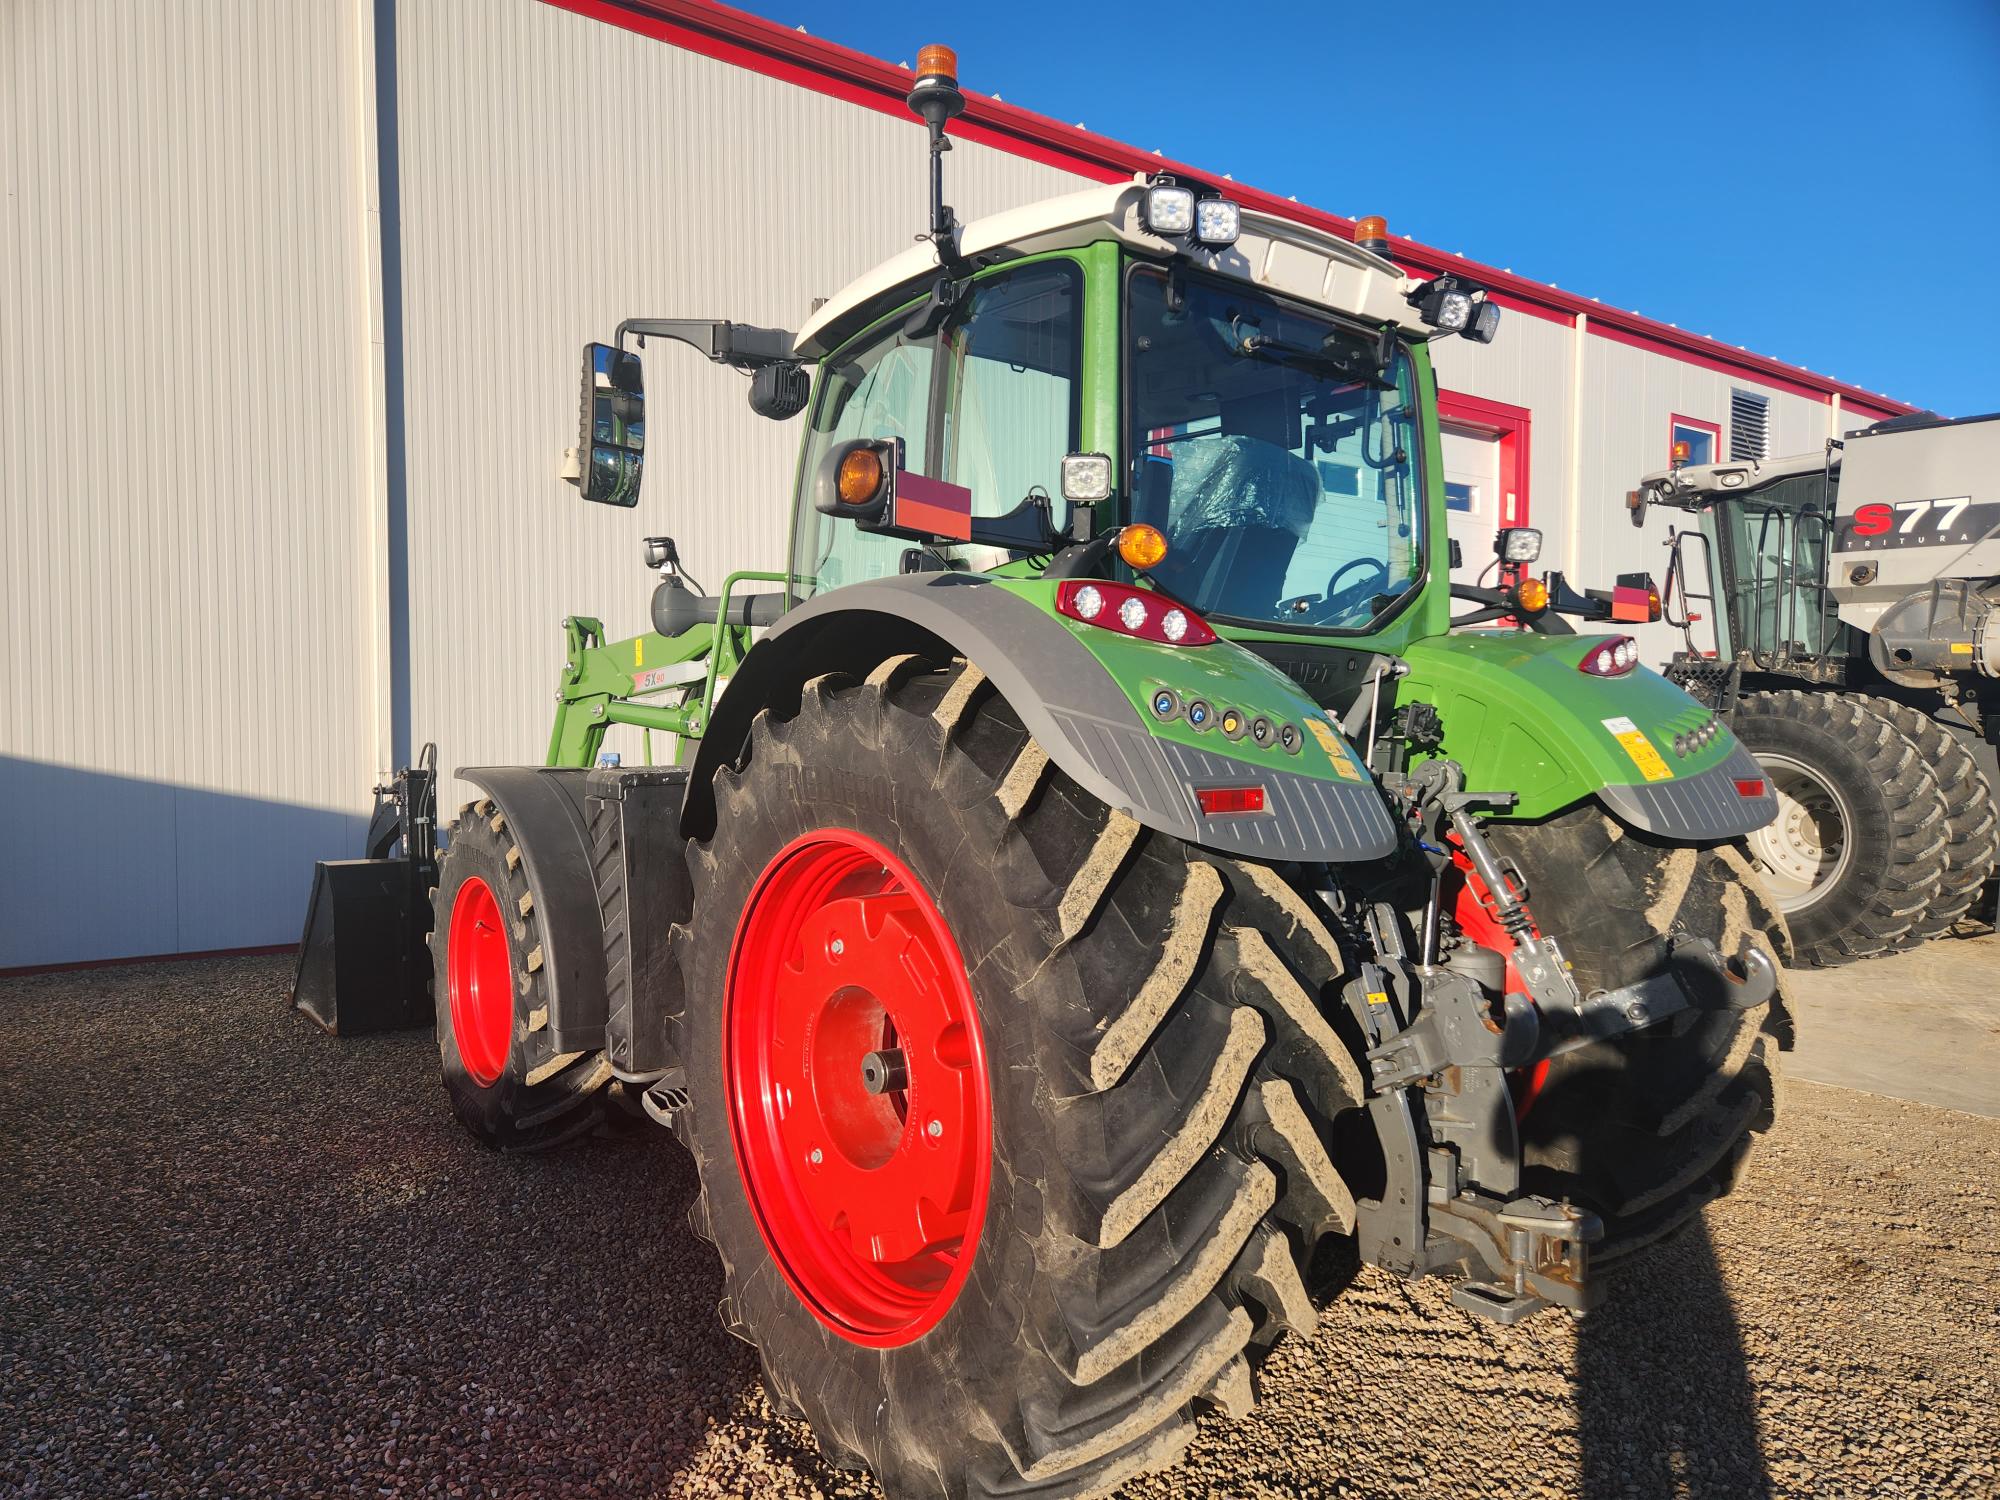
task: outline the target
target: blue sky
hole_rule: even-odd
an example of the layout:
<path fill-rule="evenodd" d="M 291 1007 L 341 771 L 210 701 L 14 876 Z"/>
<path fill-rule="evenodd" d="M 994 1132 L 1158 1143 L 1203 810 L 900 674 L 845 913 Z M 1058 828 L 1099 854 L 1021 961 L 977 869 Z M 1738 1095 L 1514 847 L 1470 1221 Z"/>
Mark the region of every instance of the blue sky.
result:
<path fill-rule="evenodd" d="M 1168 0 L 1117 8 L 1034 0 L 978 7 L 897 0 L 735 0 L 747 10 L 893 61 L 910 61 L 926 40 L 955 45 L 965 86 L 1340 214 L 1385 213 L 1393 231 L 1955 416 L 2000 409 L 2000 7 L 1996 0 L 1903 0 L 1899 3 L 1685 0 L 1677 5 L 1439 3 L 1426 11 L 1339 3 L 1197 4 Z"/>

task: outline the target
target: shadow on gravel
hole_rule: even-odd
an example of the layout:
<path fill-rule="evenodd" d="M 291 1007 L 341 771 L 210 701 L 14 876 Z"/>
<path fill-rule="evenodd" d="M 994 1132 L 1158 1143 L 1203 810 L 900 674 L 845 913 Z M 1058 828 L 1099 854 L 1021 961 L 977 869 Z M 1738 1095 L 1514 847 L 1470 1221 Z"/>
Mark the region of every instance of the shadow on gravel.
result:
<path fill-rule="evenodd" d="M 334 1041 L 286 1010 L 280 997 L 290 959 L 169 964 L 0 982 L 0 1270 L 0 1495 L 407 1494 L 630 1496 L 677 1491 L 696 1468 L 756 1491 L 729 1448 L 760 1448 L 818 1482 L 818 1464 L 764 1406 L 754 1354 L 718 1327 L 719 1264 L 685 1222 L 695 1183 L 691 1162 L 656 1127 L 539 1157 L 503 1157 L 476 1149 L 449 1116 L 428 1034 Z"/>
<path fill-rule="evenodd" d="M 1763 1460 L 1752 1385 L 1740 1332 L 1706 1226 L 1699 1218 L 1676 1238 L 1643 1254 L 1620 1276 L 1607 1304 L 1578 1323 L 1575 1392 L 1581 1450 L 1581 1495 L 1647 1500 L 1769 1500 L 1774 1492 Z"/>

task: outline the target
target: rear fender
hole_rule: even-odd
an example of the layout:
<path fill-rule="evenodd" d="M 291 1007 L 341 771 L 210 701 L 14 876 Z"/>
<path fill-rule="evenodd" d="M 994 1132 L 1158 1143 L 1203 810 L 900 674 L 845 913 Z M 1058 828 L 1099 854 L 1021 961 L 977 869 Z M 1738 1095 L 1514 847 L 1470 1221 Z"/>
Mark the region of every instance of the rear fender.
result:
<path fill-rule="evenodd" d="M 1297 686 L 1250 653 L 1226 641 L 1192 648 L 1155 644 L 1060 617 L 1052 609 L 1055 583 L 930 572 L 852 584 L 820 596 L 792 611 L 750 652 L 718 703 L 693 765 L 682 826 L 688 837 L 706 837 L 714 825 L 713 775 L 743 755 L 755 714 L 767 708 L 782 718 L 797 711 L 803 684 L 829 671 L 863 679 L 878 664 L 907 652 L 941 664 L 960 657 L 985 674 L 1055 764 L 1086 791 L 1145 826 L 1223 852 L 1276 860 L 1346 862 L 1384 857 L 1397 845 L 1395 827 L 1358 754 Z M 1196 698 L 1301 728 L 1297 752 L 1190 730 L 1183 718 L 1159 723 L 1137 706 L 1159 686 L 1171 689 L 1183 704 Z M 1199 785 L 1262 785 L 1268 810 L 1264 815 L 1207 818 L 1194 797 Z"/>

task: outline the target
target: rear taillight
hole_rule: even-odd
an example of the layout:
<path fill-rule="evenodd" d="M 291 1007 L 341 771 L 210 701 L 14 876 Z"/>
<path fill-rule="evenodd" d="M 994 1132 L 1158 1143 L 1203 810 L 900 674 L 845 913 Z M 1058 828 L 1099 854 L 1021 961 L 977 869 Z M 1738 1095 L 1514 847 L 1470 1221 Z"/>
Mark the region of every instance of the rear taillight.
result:
<path fill-rule="evenodd" d="M 1632 638 L 1624 635 L 1606 639 L 1589 647 L 1578 665 L 1579 670 L 1591 675 L 1606 677 L 1622 676 L 1630 672 L 1637 664 L 1638 656 L 1636 645 Z"/>
<path fill-rule="evenodd" d="M 1120 633 L 1168 645 L 1193 646 L 1215 642 L 1215 633 L 1199 615 L 1158 593 L 1109 582 L 1066 580 L 1059 584 L 1056 602 L 1057 611 L 1065 617 Z"/>
<path fill-rule="evenodd" d="M 1766 782 L 1762 779 L 1739 779 L 1734 782 L 1739 796 L 1747 799 L 1752 798 L 1762 798 L 1765 794 Z"/>
<path fill-rule="evenodd" d="M 1265 789 L 1261 784 L 1242 786 L 1196 788 L 1195 796 L 1205 817 L 1262 813 L 1266 807 Z"/>

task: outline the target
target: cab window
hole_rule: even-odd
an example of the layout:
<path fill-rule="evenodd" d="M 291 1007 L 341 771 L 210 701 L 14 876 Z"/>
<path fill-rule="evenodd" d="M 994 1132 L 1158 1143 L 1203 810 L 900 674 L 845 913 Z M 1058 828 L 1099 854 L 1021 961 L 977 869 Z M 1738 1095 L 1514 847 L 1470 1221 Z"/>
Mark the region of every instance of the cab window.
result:
<path fill-rule="evenodd" d="M 910 340 L 899 316 L 832 358 L 822 376 L 804 460 L 794 571 L 810 593 L 898 573 L 915 542 L 871 534 L 811 509 L 810 485 L 822 456 L 836 443 L 857 438 L 902 438 L 906 469 L 970 488 L 975 516 L 1001 516 L 1035 493 L 1050 497 L 1054 524 L 1064 524 L 1060 494 L 1061 458 L 1077 444 L 1081 378 L 1081 273 L 1071 261 L 1051 261 L 989 275 L 976 284 L 961 313 L 932 338 Z M 977 545 L 932 548 L 955 565 L 986 569 L 1007 559 L 1005 551 Z"/>
<path fill-rule="evenodd" d="M 1066 261 L 1040 263 L 994 277 L 975 288 L 967 317 L 947 329 L 949 395 L 942 427 L 942 477 L 971 490 L 974 515 L 1000 516 L 1036 492 L 1050 498 L 1061 527 L 1061 458 L 1075 447 L 1078 422 L 1081 350 L 1078 328 L 1082 290 L 1079 268 Z"/>
<path fill-rule="evenodd" d="M 906 469 L 928 474 L 928 424 L 934 360 L 933 341 L 907 339 L 898 319 L 875 342 L 841 351 L 824 369 L 806 445 L 793 569 L 809 593 L 898 573 L 908 541 L 864 532 L 850 522 L 820 514 L 811 507 L 812 478 L 824 453 L 836 443 L 863 438 L 901 438 Z"/>

